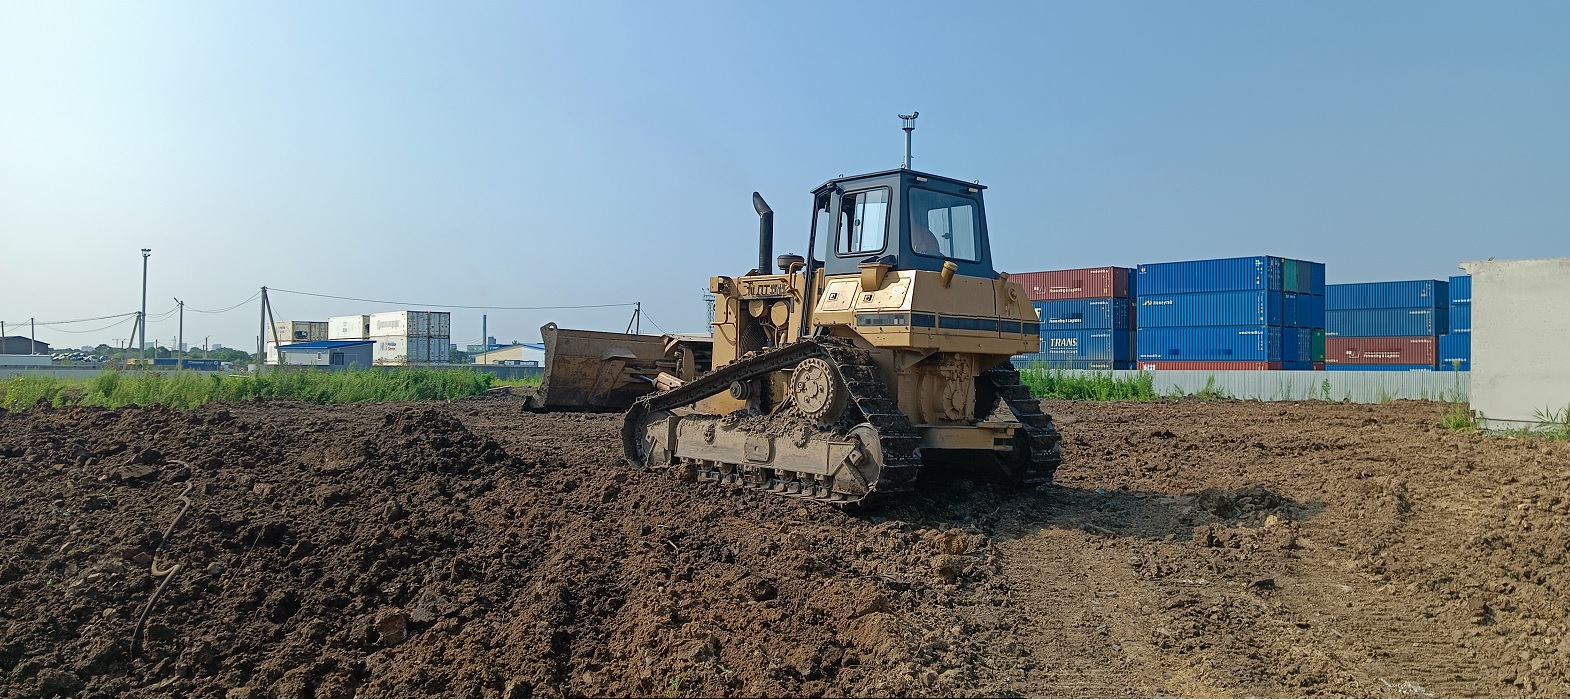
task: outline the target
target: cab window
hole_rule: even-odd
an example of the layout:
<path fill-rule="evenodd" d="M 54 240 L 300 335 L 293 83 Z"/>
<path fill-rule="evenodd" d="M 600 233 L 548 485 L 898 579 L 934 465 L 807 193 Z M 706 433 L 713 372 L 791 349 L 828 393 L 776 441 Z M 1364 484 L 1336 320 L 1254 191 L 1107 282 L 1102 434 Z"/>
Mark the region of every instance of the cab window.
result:
<path fill-rule="evenodd" d="M 838 255 L 863 254 L 881 252 L 886 248 L 890 194 L 888 187 L 844 194 L 841 209 L 840 235 L 836 249 Z"/>
<path fill-rule="evenodd" d="M 912 249 L 920 255 L 972 262 L 980 261 L 980 248 L 976 201 L 969 198 L 913 187 L 908 192 Z"/>

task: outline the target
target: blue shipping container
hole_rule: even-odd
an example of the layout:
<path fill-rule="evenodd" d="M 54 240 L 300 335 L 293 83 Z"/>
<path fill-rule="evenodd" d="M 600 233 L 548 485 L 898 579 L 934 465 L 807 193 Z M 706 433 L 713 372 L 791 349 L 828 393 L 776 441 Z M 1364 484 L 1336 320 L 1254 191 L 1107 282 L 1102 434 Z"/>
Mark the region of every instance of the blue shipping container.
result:
<path fill-rule="evenodd" d="M 1132 361 L 1133 339 L 1131 330 L 1044 330 L 1041 335 L 1040 355 L 1061 360 L 1087 360 L 1124 362 Z"/>
<path fill-rule="evenodd" d="M 1444 332 L 1447 307 L 1426 308 L 1363 309 L 1357 310 L 1327 310 L 1325 330 L 1326 337 L 1385 337 L 1408 336 L 1435 336 Z"/>
<path fill-rule="evenodd" d="M 1311 263 L 1311 289 L 1308 293 L 1322 298 L 1326 294 L 1327 288 L 1325 271 L 1327 267 L 1322 263 Z"/>
<path fill-rule="evenodd" d="M 1470 333 L 1452 333 L 1439 336 L 1438 348 L 1440 368 L 1451 369 L 1458 365 L 1462 371 L 1468 370 L 1470 361 Z"/>
<path fill-rule="evenodd" d="M 1325 320 L 1324 297 L 1315 295 L 1284 293 L 1282 326 L 1302 328 L 1324 328 Z"/>
<path fill-rule="evenodd" d="M 1380 309 L 1448 306 L 1448 282 L 1434 280 L 1381 282 L 1329 285 L 1326 290 L 1326 310 L 1367 309 Z"/>
<path fill-rule="evenodd" d="M 1283 282 L 1282 258 L 1267 256 L 1148 264 L 1141 264 L 1136 271 L 1138 294 L 1152 295 L 1244 290 L 1281 291 Z"/>
<path fill-rule="evenodd" d="M 1279 292 L 1250 291 L 1148 295 L 1137 297 L 1139 327 L 1188 327 L 1254 325 L 1281 326 L 1283 316 L 1283 294 Z"/>
<path fill-rule="evenodd" d="M 1329 364 L 1325 366 L 1325 371 L 1435 371 L 1433 367 L 1426 365 L 1359 365 Z"/>
<path fill-rule="evenodd" d="M 1043 334 L 1050 330 L 1085 329 L 1113 329 L 1126 330 L 1131 328 L 1130 299 L 1092 298 L 1088 299 L 1069 299 L 1031 302 L 1040 317 L 1040 323 Z"/>
<path fill-rule="evenodd" d="M 1470 275 L 1461 275 L 1449 277 L 1448 303 L 1452 305 L 1470 303 L 1471 299 L 1471 279 Z"/>
<path fill-rule="evenodd" d="M 1288 327 L 1282 329 L 1282 361 L 1288 363 L 1308 363 L 1312 361 L 1312 342 L 1313 330 Z"/>
<path fill-rule="evenodd" d="M 1448 333 L 1469 333 L 1471 329 L 1471 303 L 1458 303 L 1449 306 L 1446 324 Z"/>
<path fill-rule="evenodd" d="M 1190 328 L 1141 328 L 1137 333 L 1138 360 L 1165 361 L 1225 361 L 1230 360 L 1268 362 L 1282 362 L 1282 328 L 1255 325 Z"/>

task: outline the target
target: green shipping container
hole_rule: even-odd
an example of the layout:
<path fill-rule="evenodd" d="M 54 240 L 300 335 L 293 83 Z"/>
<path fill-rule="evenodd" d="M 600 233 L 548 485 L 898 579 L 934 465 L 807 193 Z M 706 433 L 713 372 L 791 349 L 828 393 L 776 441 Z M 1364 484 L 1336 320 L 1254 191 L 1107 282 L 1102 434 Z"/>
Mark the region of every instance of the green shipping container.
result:
<path fill-rule="evenodd" d="M 1283 290 L 1290 292 L 1301 292 L 1300 285 L 1300 279 L 1299 264 L 1297 260 L 1285 259 L 1283 262 Z"/>
<path fill-rule="evenodd" d="M 1324 329 L 1313 329 L 1311 336 L 1311 361 L 1316 363 L 1325 361 L 1325 333 Z"/>

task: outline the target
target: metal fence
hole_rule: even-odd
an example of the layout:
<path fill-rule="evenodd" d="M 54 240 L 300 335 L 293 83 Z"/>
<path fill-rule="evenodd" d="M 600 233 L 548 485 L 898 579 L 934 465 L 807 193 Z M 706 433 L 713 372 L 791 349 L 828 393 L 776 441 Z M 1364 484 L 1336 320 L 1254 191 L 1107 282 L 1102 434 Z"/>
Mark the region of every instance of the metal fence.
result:
<path fill-rule="evenodd" d="M 89 379 L 101 373 L 103 368 L 95 366 L 49 365 L 37 366 L 12 365 L 0 365 L 0 380 L 19 374 L 56 377 L 66 379 Z M 517 379 L 543 376 L 543 368 L 534 366 L 478 365 L 435 365 L 432 369 L 464 370 L 491 374 L 500 379 Z M 284 366 L 283 371 L 299 371 L 303 370 L 330 371 L 344 369 L 339 367 Z M 184 371 L 202 374 L 231 374 L 224 371 L 188 369 Z M 391 371 L 407 368 L 394 366 L 377 365 L 369 369 Z M 173 367 L 156 367 L 145 370 L 152 372 L 175 372 Z M 277 371 L 280 367 L 271 365 L 266 368 L 268 372 Z M 128 369 L 122 371 L 135 372 L 140 370 Z"/>
<path fill-rule="evenodd" d="M 1469 373 L 1450 371 L 1363 372 L 1291 371 L 1195 371 L 1159 370 L 1155 371 L 1113 370 L 1098 373 L 1119 378 L 1133 378 L 1143 373 L 1152 376 L 1154 390 L 1165 395 L 1190 395 L 1208 391 L 1233 398 L 1266 401 L 1318 400 L 1375 403 L 1398 399 L 1467 401 L 1470 388 Z M 1085 370 L 1062 370 L 1065 374 L 1090 376 L 1099 372 Z"/>

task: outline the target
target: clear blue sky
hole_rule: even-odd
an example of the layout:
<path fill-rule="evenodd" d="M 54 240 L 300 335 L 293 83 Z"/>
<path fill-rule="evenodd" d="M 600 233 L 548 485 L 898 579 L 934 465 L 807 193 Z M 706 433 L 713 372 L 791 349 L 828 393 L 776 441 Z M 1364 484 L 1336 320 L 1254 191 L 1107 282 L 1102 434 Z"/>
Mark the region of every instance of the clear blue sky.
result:
<path fill-rule="evenodd" d="M 778 252 L 804 248 L 811 188 L 834 175 L 897 167 L 902 143 L 895 113 L 919 110 L 916 167 L 986 183 L 995 258 L 1009 271 L 1265 254 L 1325 261 L 1331 283 L 1455 275 L 1458 260 L 1570 256 L 1570 3 L 934 2 L 835 3 L 370 3 L 0 3 L 0 319 L 73 319 L 135 310 L 140 287 L 139 247 L 152 247 L 149 312 L 163 313 L 178 295 L 195 308 L 221 309 L 268 287 L 380 299 L 501 306 L 643 302 L 651 320 L 668 331 L 701 331 L 707 276 L 744 273 L 754 261 L 756 222 L 748 194 L 759 189 L 778 212 Z M 628 313 L 627 309 L 491 313 L 491 331 L 502 339 L 535 340 L 541 323 L 619 329 Z M 187 338 L 254 347 L 255 305 L 223 315 L 187 314 Z M 277 294 L 278 318 L 317 319 L 390 307 Z M 125 336 L 125 326 L 93 335 L 39 329 L 43 341 L 78 346 Z M 479 342 L 479 312 L 455 312 L 455 342 Z M 152 323 L 150 337 L 171 338 L 173 319 Z"/>

